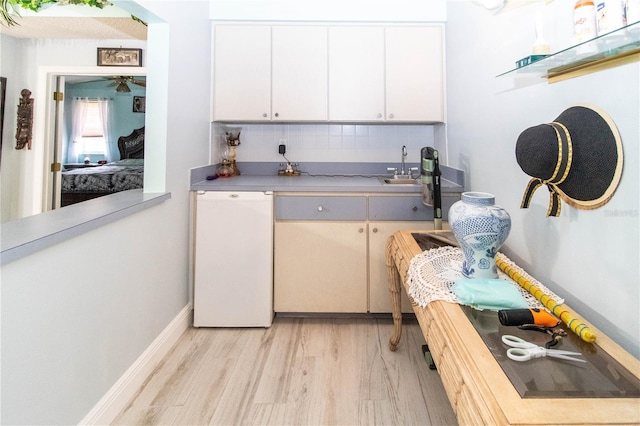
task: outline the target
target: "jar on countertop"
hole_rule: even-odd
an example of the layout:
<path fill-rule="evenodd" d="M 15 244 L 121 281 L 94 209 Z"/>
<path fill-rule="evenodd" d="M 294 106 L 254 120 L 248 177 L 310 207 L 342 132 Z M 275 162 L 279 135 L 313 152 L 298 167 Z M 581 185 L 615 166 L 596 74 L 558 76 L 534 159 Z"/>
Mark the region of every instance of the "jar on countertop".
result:
<path fill-rule="evenodd" d="M 234 171 L 229 160 L 225 159 L 224 159 L 220 165 L 216 168 L 216 176 L 224 178 L 234 176 Z"/>

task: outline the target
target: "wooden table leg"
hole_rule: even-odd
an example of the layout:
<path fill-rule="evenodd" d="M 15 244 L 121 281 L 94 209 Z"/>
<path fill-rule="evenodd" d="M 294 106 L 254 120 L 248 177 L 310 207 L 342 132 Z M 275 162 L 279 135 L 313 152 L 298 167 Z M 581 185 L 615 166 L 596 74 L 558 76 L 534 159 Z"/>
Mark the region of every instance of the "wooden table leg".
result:
<path fill-rule="evenodd" d="M 389 342 L 389 349 L 396 352 L 402 333 L 401 289 L 402 283 L 395 261 L 395 255 L 398 249 L 397 245 L 395 243 L 395 239 L 392 235 L 387 241 L 386 246 L 386 265 L 388 277 L 388 283 L 392 304 L 392 316 L 394 324 L 394 330 Z"/>

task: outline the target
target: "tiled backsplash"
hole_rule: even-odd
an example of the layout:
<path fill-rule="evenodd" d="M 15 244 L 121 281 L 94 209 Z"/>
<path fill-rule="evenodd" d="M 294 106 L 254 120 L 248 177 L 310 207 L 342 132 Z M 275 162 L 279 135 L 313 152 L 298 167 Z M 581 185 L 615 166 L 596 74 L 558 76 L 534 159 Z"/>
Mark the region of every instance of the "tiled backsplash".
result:
<path fill-rule="evenodd" d="M 406 162 L 420 163 L 420 149 L 425 146 L 434 146 L 434 126 L 426 125 L 400 125 L 320 124 L 227 124 L 213 123 L 211 158 L 212 163 L 219 163 L 225 154 L 226 149 L 225 128 L 241 128 L 240 145 L 236 149 L 238 162 L 285 162 L 278 152 L 278 147 L 282 140 L 286 140 L 286 156 L 292 163 L 317 162 L 382 162 L 399 163 L 401 159 L 401 148 L 405 144 L 408 153 Z"/>

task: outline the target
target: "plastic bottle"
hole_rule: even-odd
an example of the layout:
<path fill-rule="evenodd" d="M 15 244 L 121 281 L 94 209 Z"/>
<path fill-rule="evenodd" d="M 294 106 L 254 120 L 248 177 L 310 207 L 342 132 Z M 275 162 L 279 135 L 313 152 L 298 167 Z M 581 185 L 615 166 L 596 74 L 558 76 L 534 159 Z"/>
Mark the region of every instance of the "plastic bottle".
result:
<path fill-rule="evenodd" d="M 627 24 L 630 25 L 634 23 L 640 22 L 640 0 L 627 0 L 626 10 L 626 14 Z M 638 29 L 639 26 L 636 26 L 633 28 Z"/>
<path fill-rule="evenodd" d="M 581 43 L 594 38 L 597 36 L 596 11 L 595 5 L 593 0 L 578 0 L 574 6 L 574 34 L 576 43 Z"/>
<path fill-rule="evenodd" d="M 625 0 L 598 0 L 596 6 L 597 27 L 598 35 L 602 35 L 616 30 L 626 25 L 626 9 Z"/>

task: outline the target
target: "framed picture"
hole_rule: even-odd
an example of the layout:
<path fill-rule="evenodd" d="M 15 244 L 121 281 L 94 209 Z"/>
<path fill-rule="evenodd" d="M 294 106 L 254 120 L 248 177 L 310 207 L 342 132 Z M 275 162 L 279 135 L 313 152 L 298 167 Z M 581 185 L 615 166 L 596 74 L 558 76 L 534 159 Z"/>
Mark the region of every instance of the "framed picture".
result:
<path fill-rule="evenodd" d="M 142 49 L 114 48 L 97 48 L 97 66 L 125 66 L 142 67 Z"/>
<path fill-rule="evenodd" d="M 133 99 L 133 112 L 136 113 L 145 113 L 145 97 L 141 96 L 134 96 Z"/>

